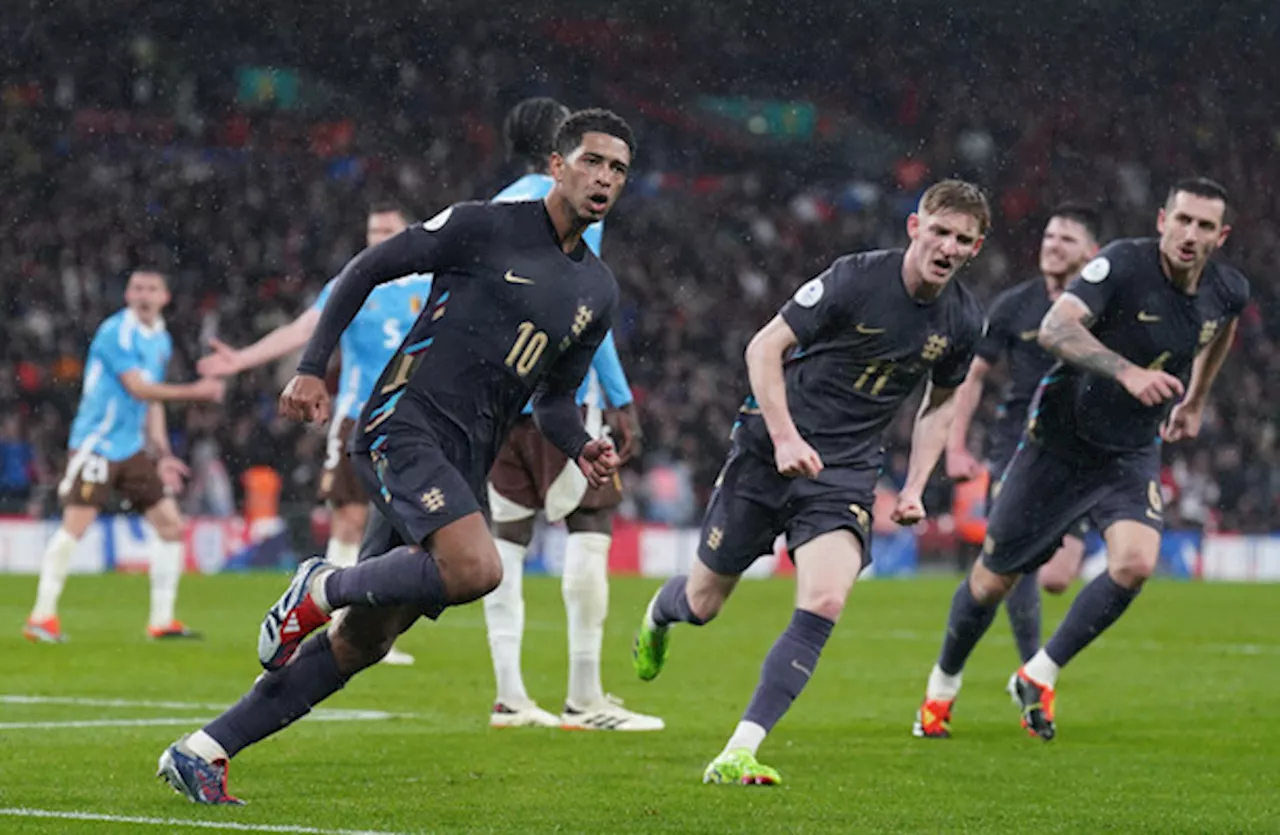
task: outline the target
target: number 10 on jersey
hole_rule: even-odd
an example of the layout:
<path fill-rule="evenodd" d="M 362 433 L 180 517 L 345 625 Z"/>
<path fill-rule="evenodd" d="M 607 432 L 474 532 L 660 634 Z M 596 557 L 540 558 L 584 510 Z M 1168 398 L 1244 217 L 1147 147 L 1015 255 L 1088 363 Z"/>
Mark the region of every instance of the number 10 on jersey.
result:
<path fill-rule="evenodd" d="M 537 363 L 548 343 L 548 336 L 544 331 L 536 330 L 536 326 L 531 321 L 524 321 L 517 326 L 517 333 L 514 343 L 505 360 L 506 366 L 513 368 L 520 377 L 526 377 Z"/>

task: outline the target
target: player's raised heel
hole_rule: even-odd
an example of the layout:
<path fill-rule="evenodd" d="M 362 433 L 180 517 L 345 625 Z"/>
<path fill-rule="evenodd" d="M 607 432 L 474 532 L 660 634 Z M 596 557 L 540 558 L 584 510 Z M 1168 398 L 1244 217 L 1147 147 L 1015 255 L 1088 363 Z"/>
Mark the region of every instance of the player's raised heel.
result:
<path fill-rule="evenodd" d="M 227 790 L 227 777 L 229 766 L 226 760 L 206 761 L 185 747 L 187 736 L 183 736 L 159 755 L 157 778 L 165 780 L 175 791 L 194 803 L 209 805 L 243 805 L 243 801 L 229 794 Z"/>
<path fill-rule="evenodd" d="M 652 618 L 652 610 L 657 598 L 656 592 L 646 608 L 642 621 L 633 641 L 633 666 L 639 678 L 646 681 L 653 680 L 662 671 L 668 653 L 669 626 L 656 626 Z"/>
<path fill-rule="evenodd" d="M 1053 739 L 1056 733 L 1054 722 L 1054 713 L 1055 691 L 1026 676 L 1024 671 L 1020 669 L 1011 676 L 1007 686 L 1007 691 L 1021 712 L 1021 725 L 1031 736 L 1040 738 L 1047 742 Z"/>
<path fill-rule="evenodd" d="M 333 569 L 332 565 L 317 557 L 303 562 L 298 568 L 287 590 L 264 617 L 260 630 L 258 653 L 260 663 L 268 671 L 280 669 L 290 661 L 306 636 L 329 621 L 331 616 L 321 609 L 310 593 L 311 584 L 319 572 Z"/>
<path fill-rule="evenodd" d="M 779 771 L 760 763 L 750 751 L 744 748 L 723 752 L 710 763 L 703 772 L 703 784 L 728 784 L 773 786 L 781 783 Z"/>
<path fill-rule="evenodd" d="M 920 738 L 943 739 L 951 738 L 950 729 L 951 711 L 954 700 L 936 700 L 926 699 L 918 710 L 914 722 L 912 732 L 915 737 Z"/>
<path fill-rule="evenodd" d="M 25 623 L 22 632 L 23 637 L 30 641 L 37 643 L 63 643 L 67 641 L 66 635 L 61 631 L 59 619 L 56 615 L 37 621 L 29 618 Z"/>

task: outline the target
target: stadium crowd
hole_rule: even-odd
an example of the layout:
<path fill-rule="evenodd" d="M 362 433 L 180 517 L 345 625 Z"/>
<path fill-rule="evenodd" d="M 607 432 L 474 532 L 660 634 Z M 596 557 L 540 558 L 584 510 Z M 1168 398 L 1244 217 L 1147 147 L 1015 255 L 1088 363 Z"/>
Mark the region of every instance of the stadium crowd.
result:
<path fill-rule="evenodd" d="M 149 264 L 170 275 L 175 298 L 166 316 L 177 347 L 172 376 L 189 378 L 211 335 L 240 346 L 296 315 L 363 242 L 363 206 L 394 198 L 424 218 L 454 200 L 487 198 L 515 174 L 503 162 L 499 127 L 506 108 L 525 95 L 553 94 L 572 106 L 612 106 L 635 123 L 641 144 L 635 178 L 605 233 L 604 255 L 623 284 L 624 306 L 615 328 L 646 429 L 646 450 L 630 473 L 634 514 L 676 523 L 696 520 L 722 458 L 736 409 L 747 388 L 742 353 L 747 340 L 792 291 L 843 251 L 899 244 L 913 200 L 932 179 L 958 173 L 986 187 L 997 214 L 991 239 L 964 279 L 984 298 L 1033 272 L 1039 228 L 1053 203 L 1069 198 L 1097 201 L 1108 237 L 1150 234 L 1166 185 L 1188 172 L 1214 176 L 1231 188 L 1239 221 L 1224 255 L 1251 276 L 1253 296 L 1200 439 L 1165 451 L 1171 525 L 1250 531 L 1280 529 L 1280 472 L 1276 412 L 1264 392 L 1280 390 L 1280 282 L 1280 196 L 1266 184 L 1280 180 L 1280 125 L 1264 102 L 1280 71 L 1240 24 L 1185 15 L 1162 33 L 1114 27 L 1102 11 L 1048 40 L 1016 38 L 1017 17 L 986 27 L 975 19 L 866 12 L 856 26 L 832 27 L 821 8 L 787 25 L 739 26 L 721 4 L 700 4 L 678 23 L 647 24 L 642 3 L 629 22 L 594 23 L 544 10 L 536 18 L 491 20 L 461 14 L 415 31 L 411 3 L 389 2 L 359 24 L 278 3 L 279 27 L 244 26 L 233 3 L 201 10 L 199 20 L 154 18 L 145 32 L 100 6 L 3 24 L 11 83 L 0 92 L 0 192 L 5 195 L 0 254 L 0 502 L 50 511 L 89 339 L 98 323 L 119 307 L 129 268 Z M 323 435 L 275 420 L 275 396 L 292 366 L 284 363 L 240 377 L 222 407 L 193 406 L 170 410 L 175 447 L 197 467 L 188 501 L 196 512 L 226 512 L 241 471 L 265 463 L 282 474 L 286 500 L 309 502 L 323 453 Z M 705 94 L 805 100 L 817 110 L 811 135 L 772 138 L 697 106 Z M 299 103 L 290 109 L 278 75 L 249 90 L 248 100 L 235 68 L 269 63 L 298 68 Z M 888 480 L 902 478 L 910 423 L 905 413 L 893 430 Z M 69 55 L 44 48 L 79 25 L 85 49 Z M 1122 69 L 1106 56 L 1131 53 L 1133 38 L 1163 38 Z M 1193 62 L 1177 43 L 1198 37 Z M 342 43 L 341 61 L 315 45 Z M 238 45 L 211 55 L 213 43 Z"/>

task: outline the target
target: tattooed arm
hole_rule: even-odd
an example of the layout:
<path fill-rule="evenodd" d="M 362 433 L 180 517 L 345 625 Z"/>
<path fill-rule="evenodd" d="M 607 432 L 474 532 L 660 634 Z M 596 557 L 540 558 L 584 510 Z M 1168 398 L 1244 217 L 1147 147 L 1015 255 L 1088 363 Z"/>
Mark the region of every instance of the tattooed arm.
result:
<path fill-rule="evenodd" d="M 1039 344 L 1060 359 L 1083 369 L 1116 380 L 1126 369 L 1136 367 L 1119 354 L 1107 348 L 1087 329 L 1093 318 L 1087 304 L 1067 291 L 1054 303 L 1041 322 L 1038 337 Z"/>
<path fill-rule="evenodd" d="M 1107 347 L 1087 329 L 1092 314 L 1085 303 L 1070 292 L 1064 292 L 1052 306 L 1041 323 L 1038 339 L 1040 345 L 1062 360 L 1084 370 L 1114 380 L 1145 405 L 1153 406 L 1181 396 L 1184 390 L 1183 383 L 1177 378 L 1160 370 L 1141 368 Z"/>

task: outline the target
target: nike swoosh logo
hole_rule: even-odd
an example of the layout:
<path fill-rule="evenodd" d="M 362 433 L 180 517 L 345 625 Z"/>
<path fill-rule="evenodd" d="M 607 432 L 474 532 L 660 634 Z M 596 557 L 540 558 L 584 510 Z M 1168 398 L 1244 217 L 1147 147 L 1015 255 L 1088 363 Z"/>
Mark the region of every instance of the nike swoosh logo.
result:
<path fill-rule="evenodd" d="M 866 335 L 873 335 L 885 333 L 886 329 L 882 328 L 869 328 L 862 323 L 858 323 L 855 328 L 858 333 Z"/>
<path fill-rule="evenodd" d="M 531 284 L 536 283 L 531 279 L 522 277 L 515 275 L 512 271 L 508 270 L 504 276 L 506 282 L 514 284 Z"/>
<path fill-rule="evenodd" d="M 1149 519 L 1159 522 L 1163 522 L 1162 515 L 1150 509 L 1146 509 L 1146 514 Z"/>
<path fill-rule="evenodd" d="M 792 659 L 791 666 L 795 669 L 803 673 L 808 677 L 812 676 L 811 670 L 807 669 L 796 661 Z"/>
<path fill-rule="evenodd" d="M 1033 330 L 1024 331 L 1019 334 L 1021 341 L 1030 341 L 1036 339 L 1038 335 L 1038 329 L 1031 329 Z"/>
<path fill-rule="evenodd" d="M 1148 323 L 1160 322 L 1161 317 L 1157 315 L 1147 313 L 1144 311 L 1139 311 L 1137 318 L 1139 322 Z"/>

